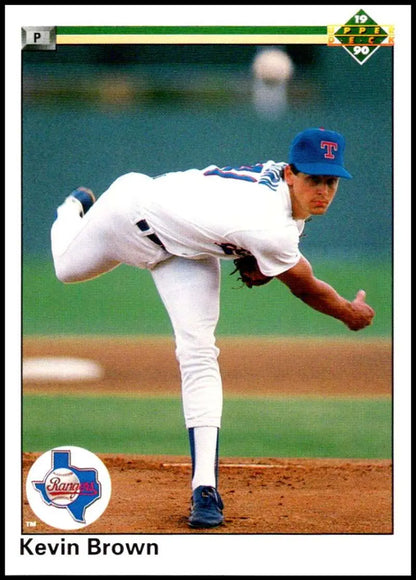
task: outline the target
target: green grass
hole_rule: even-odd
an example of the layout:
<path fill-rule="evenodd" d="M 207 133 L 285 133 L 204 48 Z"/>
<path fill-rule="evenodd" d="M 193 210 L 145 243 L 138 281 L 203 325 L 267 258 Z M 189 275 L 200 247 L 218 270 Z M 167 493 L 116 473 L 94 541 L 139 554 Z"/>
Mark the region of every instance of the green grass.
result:
<path fill-rule="evenodd" d="M 22 291 L 23 333 L 27 335 L 103 334 L 114 335 L 141 334 L 171 334 L 170 322 L 158 295 L 149 272 L 122 265 L 106 275 L 84 283 L 62 284 L 55 277 L 51 259 L 26 259 L 23 265 L 23 287 Z M 223 266 L 221 294 L 221 313 L 217 335 L 222 335 L 351 336 L 351 332 L 340 322 L 313 310 L 291 295 L 287 288 L 277 281 L 259 288 L 247 289 L 234 277 L 229 276 L 234 266 L 227 261 Z M 367 291 L 367 301 L 377 310 L 373 325 L 353 336 L 364 337 L 391 336 L 392 296 L 392 278 L 391 265 L 386 261 L 351 262 L 345 259 L 320 259 L 314 265 L 315 275 L 331 283 L 345 298 L 352 299 L 358 289 L 363 288 Z"/>
<path fill-rule="evenodd" d="M 391 401 L 386 398 L 363 399 L 279 398 L 244 399 L 231 397 L 224 400 L 223 427 L 220 441 L 222 457 L 232 456 L 261 457 L 391 458 Z M 83 447 L 97 453 L 124 453 L 189 455 L 187 433 L 184 426 L 180 398 L 60 396 L 26 395 L 23 401 L 23 451 L 44 451 L 63 445 L 73 445 Z"/>

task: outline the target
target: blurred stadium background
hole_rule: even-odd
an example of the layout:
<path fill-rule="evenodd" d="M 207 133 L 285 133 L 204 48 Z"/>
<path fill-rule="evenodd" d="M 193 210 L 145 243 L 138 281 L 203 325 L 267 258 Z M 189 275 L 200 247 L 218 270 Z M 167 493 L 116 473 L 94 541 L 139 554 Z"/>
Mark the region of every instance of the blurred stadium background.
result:
<path fill-rule="evenodd" d="M 224 275 L 218 337 L 256 335 L 343 337 L 356 340 L 382 338 L 383 344 L 391 338 L 392 278 L 392 49 L 380 48 L 362 67 L 345 50 L 313 45 L 280 46 L 292 58 L 293 72 L 283 89 L 259 85 L 252 68 L 255 57 L 265 47 L 248 45 L 146 45 L 58 46 L 56 51 L 22 52 L 23 94 L 23 201 L 22 218 L 23 266 L 23 332 L 32 347 L 41 350 L 40 336 L 57 340 L 67 335 L 171 335 L 170 324 L 148 273 L 125 266 L 86 284 L 63 285 L 56 280 L 51 259 L 49 236 L 57 205 L 78 185 L 90 186 L 99 196 L 120 174 L 134 171 L 155 175 L 168 171 L 207 166 L 250 163 L 271 159 L 285 161 L 293 135 L 307 127 L 320 126 L 341 131 L 347 139 L 346 164 L 355 179 L 343 181 L 329 213 L 308 223 L 300 248 L 314 266 L 316 274 L 334 285 L 344 296 L 352 298 L 362 286 L 377 314 L 374 324 L 357 336 L 337 321 L 317 313 L 292 297 L 282 285 L 272 284 L 256 290 L 239 289 L 239 282 Z M 223 439 L 223 456 L 240 455 L 371 457 L 390 457 L 391 448 L 391 400 L 385 396 L 354 401 L 323 398 L 316 402 L 284 399 L 271 408 L 271 400 L 228 398 L 226 403 L 227 429 Z M 187 454 L 178 399 L 102 399 L 104 420 L 100 420 L 96 395 L 89 400 L 82 391 L 66 399 L 32 392 L 24 395 L 24 450 L 48 449 L 67 441 L 98 451 Z M 162 421 L 153 440 L 145 420 L 156 403 L 159 413 L 163 402 L 174 424 Z M 273 425 L 263 438 L 258 425 Z M 254 430 L 247 438 L 245 414 Z M 232 263 L 223 263 L 224 273 L 231 273 Z M 265 408 L 272 409 L 271 419 L 265 422 Z M 368 358 L 368 348 L 363 347 L 363 364 Z M 253 410 L 258 408 L 259 420 L 253 419 Z M 382 344 L 380 356 L 389 351 Z M 131 426 L 127 428 L 125 405 Z M 242 439 L 251 443 L 243 448 Z"/>
<path fill-rule="evenodd" d="M 392 48 L 381 48 L 363 65 L 358 64 L 345 50 L 315 45 L 290 45 L 277 47 L 287 52 L 293 63 L 293 74 L 285 86 L 285 102 L 279 106 L 260 104 L 252 67 L 256 54 L 265 47 L 249 45 L 147 45 L 106 45 L 58 46 L 56 51 L 22 51 L 23 207 L 22 211 L 24 332 L 28 334 L 92 332 L 167 332 L 166 319 L 159 325 L 145 318 L 142 327 L 119 313 L 124 307 L 129 308 L 128 292 L 119 296 L 114 316 L 126 320 L 124 329 L 112 324 L 95 326 L 57 319 L 66 300 L 97 292 L 93 281 L 83 289 L 67 291 L 65 297 L 53 274 L 50 253 L 49 234 L 56 207 L 67 194 L 78 185 L 89 186 L 99 195 L 121 174 L 134 171 L 155 175 L 169 171 L 210 165 L 237 165 L 270 159 L 286 161 L 289 145 L 295 133 L 311 126 L 322 126 L 342 132 L 347 140 L 346 165 L 355 179 L 342 181 L 339 192 L 328 214 L 308 223 L 301 249 L 314 265 L 337 276 L 342 276 L 340 291 L 356 291 L 361 280 L 374 292 L 369 298 L 382 315 L 373 333 L 389 335 L 391 310 L 392 206 Z M 220 332 L 243 333 L 247 330 L 242 319 L 241 325 L 231 329 L 224 322 Z M 270 299 L 269 289 L 261 292 L 266 301 Z M 121 271 L 130 285 L 132 274 Z M 271 332 L 268 328 L 257 328 L 259 334 Z M 112 291 L 118 294 L 112 278 Z M 300 317 L 306 314 L 301 304 Z"/>

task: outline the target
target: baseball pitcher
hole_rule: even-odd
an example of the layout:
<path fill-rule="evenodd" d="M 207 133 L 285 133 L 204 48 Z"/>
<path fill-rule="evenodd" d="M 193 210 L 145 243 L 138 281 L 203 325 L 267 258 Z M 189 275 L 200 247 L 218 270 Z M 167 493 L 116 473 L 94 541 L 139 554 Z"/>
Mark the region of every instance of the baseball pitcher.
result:
<path fill-rule="evenodd" d="M 215 335 L 219 314 L 220 276 L 220 260 L 233 260 L 240 278 L 250 288 L 277 279 L 289 288 L 293 295 L 315 310 L 338 319 L 354 332 L 372 323 L 375 311 L 367 304 L 365 290 L 359 290 L 352 301 L 345 299 L 332 286 L 316 278 L 310 264 L 299 250 L 299 241 L 307 217 L 325 214 L 334 198 L 341 178 L 352 178 L 344 166 L 345 139 L 339 132 L 313 128 L 297 134 L 290 147 L 288 162 L 269 161 L 252 165 L 218 167 L 213 165 L 201 170 L 197 169 L 167 173 L 153 178 L 140 173 L 123 174 L 96 200 L 91 190 L 81 187 L 72 192 L 59 207 L 51 231 L 52 254 L 57 278 L 64 283 L 85 281 L 106 273 L 122 263 L 149 270 L 171 321 L 180 371 L 184 418 L 189 437 L 192 466 L 190 527 L 212 528 L 223 523 L 223 504 L 218 489 L 218 445 L 222 411 L 222 386 Z"/>

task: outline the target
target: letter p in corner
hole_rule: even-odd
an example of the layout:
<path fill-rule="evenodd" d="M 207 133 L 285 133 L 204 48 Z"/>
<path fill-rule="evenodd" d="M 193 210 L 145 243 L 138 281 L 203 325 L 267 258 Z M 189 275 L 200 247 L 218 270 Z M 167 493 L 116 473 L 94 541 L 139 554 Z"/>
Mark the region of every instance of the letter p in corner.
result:
<path fill-rule="evenodd" d="M 22 50 L 56 50 L 56 28 L 54 27 L 38 26 L 40 27 L 22 27 Z"/>

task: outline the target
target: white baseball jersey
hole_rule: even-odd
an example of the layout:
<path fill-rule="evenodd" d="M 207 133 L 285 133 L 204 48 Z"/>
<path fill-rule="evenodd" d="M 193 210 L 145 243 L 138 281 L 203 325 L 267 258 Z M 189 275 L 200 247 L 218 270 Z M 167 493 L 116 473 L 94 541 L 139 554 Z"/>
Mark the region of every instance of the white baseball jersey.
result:
<path fill-rule="evenodd" d="M 204 169 L 170 173 L 154 178 L 135 172 L 123 175 L 114 181 L 82 217 L 79 203 L 71 194 L 57 209 L 57 217 L 51 228 L 51 243 L 56 275 L 62 282 L 79 282 L 97 277 L 113 269 L 122 263 L 149 270 L 172 323 L 176 344 L 176 355 L 180 366 L 184 414 L 187 428 L 204 427 L 220 428 L 222 409 L 222 382 L 217 358 L 219 351 L 215 341 L 215 329 L 218 323 L 221 282 L 220 258 L 230 259 L 250 253 L 256 257 L 261 270 L 265 275 L 276 276 L 294 266 L 300 258 L 299 239 L 305 221 L 293 219 L 289 190 L 281 175 L 285 165 L 270 161 L 250 166 L 221 168 L 212 165 Z M 157 235 L 163 246 L 150 237 L 148 233 Z M 139 227 L 144 220 L 151 229 Z"/>
<path fill-rule="evenodd" d="M 272 160 L 251 166 L 219 168 L 213 164 L 202 170 L 193 169 L 185 171 L 168 173 L 155 178 L 142 203 L 143 216 L 158 235 L 169 253 L 191 259 L 212 255 L 225 259 L 230 259 L 250 253 L 256 257 L 261 271 L 267 276 L 276 276 L 294 266 L 300 258 L 299 239 L 304 227 L 304 220 L 293 220 L 289 188 L 282 178 L 284 163 L 277 163 Z"/>

